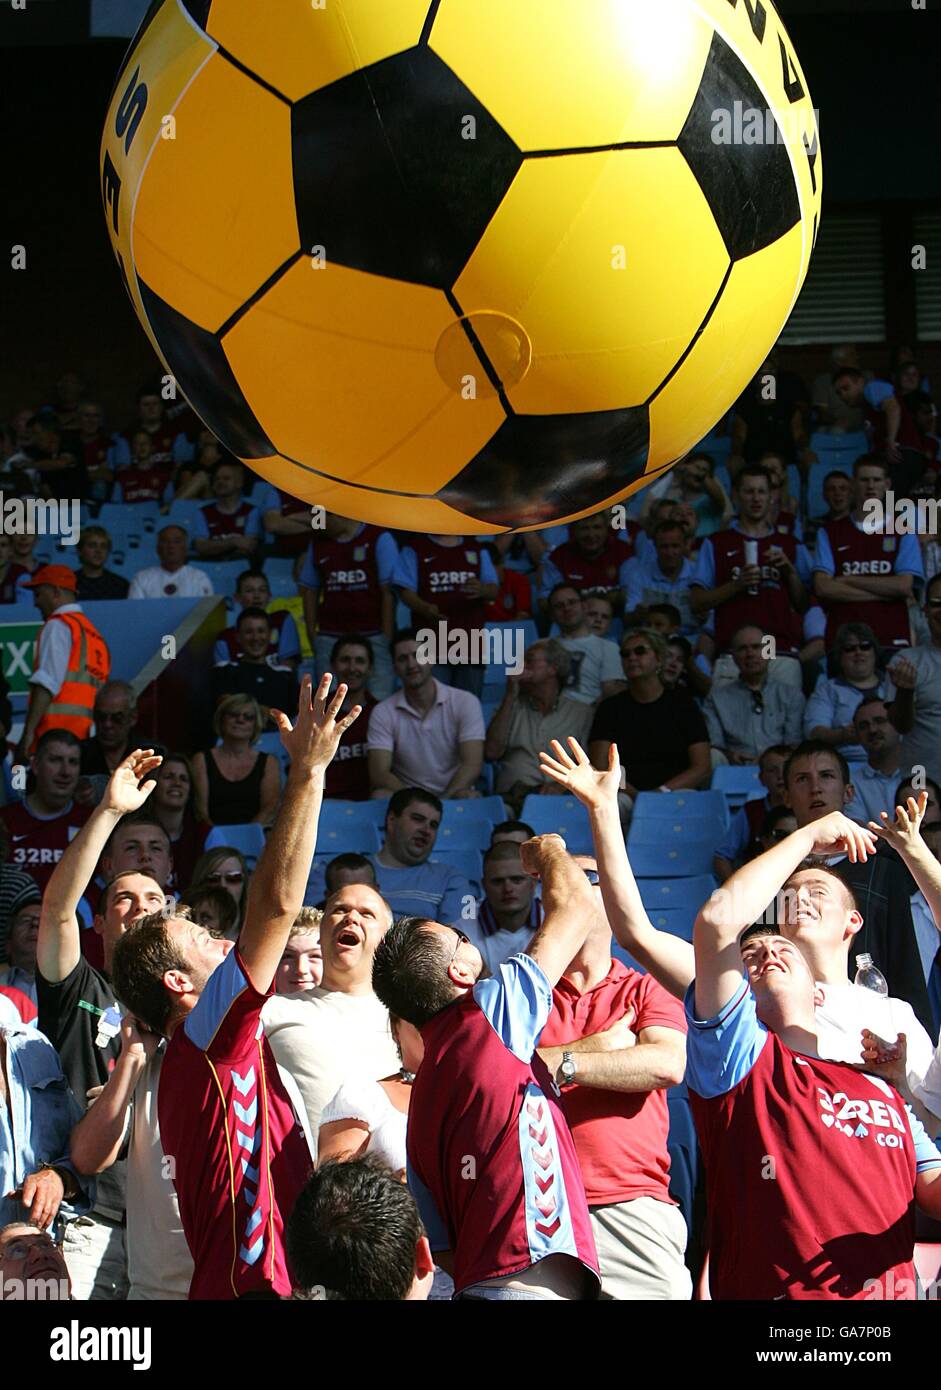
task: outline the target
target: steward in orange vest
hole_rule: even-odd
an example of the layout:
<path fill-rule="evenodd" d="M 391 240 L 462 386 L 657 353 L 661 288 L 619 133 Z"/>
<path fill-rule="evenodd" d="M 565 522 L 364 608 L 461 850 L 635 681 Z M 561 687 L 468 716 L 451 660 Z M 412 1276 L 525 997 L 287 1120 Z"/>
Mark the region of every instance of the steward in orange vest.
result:
<path fill-rule="evenodd" d="M 26 722 L 16 753 L 16 761 L 21 761 L 34 750 L 37 740 L 50 729 L 67 729 L 80 739 L 87 738 L 93 723 L 95 694 L 109 678 L 111 666 L 109 650 L 103 638 L 75 601 L 76 579 L 74 572 L 66 566 L 46 565 L 39 568 L 25 587 L 34 590 L 34 602 L 46 621 L 38 637 Z"/>

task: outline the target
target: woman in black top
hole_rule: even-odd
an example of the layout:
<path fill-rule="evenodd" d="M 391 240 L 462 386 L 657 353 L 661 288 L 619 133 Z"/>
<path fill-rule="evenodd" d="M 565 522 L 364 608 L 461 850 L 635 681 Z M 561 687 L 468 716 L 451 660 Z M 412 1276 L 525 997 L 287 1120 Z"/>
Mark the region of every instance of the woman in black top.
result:
<path fill-rule="evenodd" d="M 263 730 L 263 718 L 257 701 L 249 695 L 234 694 L 221 698 L 212 724 L 221 742 L 204 753 L 199 751 L 193 758 L 194 803 L 197 819 L 210 825 L 229 825 L 257 822 L 266 826 L 271 823 L 277 807 L 280 791 L 279 763 L 272 755 L 255 751 L 254 746 Z"/>
<path fill-rule="evenodd" d="M 695 789 L 703 785 L 710 775 L 710 746 L 704 717 L 691 696 L 679 690 L 667 690 L 658 674 L 667 649 L 661 636 L 649 628 L 636 628 L 625 633 L 621 641 L 621 654 L 628 690 L 600 702 L 590 733 L 589 752 L 593 765 L 601 770 L 607 769 L 609 744 L 615 741 L 627 781 L 624 790 L 632 803 L 639 791 Z"/>

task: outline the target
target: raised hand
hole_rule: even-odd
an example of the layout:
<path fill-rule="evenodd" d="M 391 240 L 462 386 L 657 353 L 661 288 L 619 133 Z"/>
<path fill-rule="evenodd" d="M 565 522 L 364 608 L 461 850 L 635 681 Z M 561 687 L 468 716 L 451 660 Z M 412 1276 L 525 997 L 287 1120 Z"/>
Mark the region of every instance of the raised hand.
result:
<path fill-rule="evenodd" d="M 617 795 L 621 782 L 621 771 L 616 743 L 610 744 L 607 770 L 599 771 L 593 767 L 587 755 L 576 740 L 570 736 L 568 740 L 572 753 L 567 752 L 558 740 L 552 740 L 551 744 L 555 757 L 544 751 L 539 753 L 541 769 L 544 775 L 550 777 L 566 792 L 573 794 L 587 807 L 600 806 L 608 802 L 617 803 Z"/>
<path fill-rule="evenodd" d="M 899 1033 L 895 1043 L 891 1044 L 867 1029 L 862 1029 L 862 1062 L 860 1069 L 880 1076 L 901 1090 L 907 1087 L 907 1039 L 905 1033 Z"/>
<path fill-rule="evenodd" d="M 871 831 L 902 855 L 924 843 L 921 839 L 920 828 L 926 812 L 928 797 L 927 792 L 922 790 L 916 802 L 915 797 L 909 797 L 905 806 L 898 805 L 895 809 L 896 819 L 892 821 L 887 811 L 880 812 L 881 826 L 870 820 L 868 824 Z"/>
<path fill-rule="evenodd" d="M 533 877 L 540 877 L 546 858 L 555 853 L 565 852 L 566 848 L 565 843 L 561 836 L 551 833 L 536 836 L 520 845 L 521 862 L 525 871 Z"/>
<path fill-rule="evenodd" d="M 824 854 L 845 853 L 851 863 L 864 862 L 877 852 L 877 840 L 871 831 L 852 821 L 841 812 L 833 812 L 812 823 L 810 827 L 814 834 L 813 854 Z"/>
<path fill-rule="evenodd" d="M 102 801 L 104 807 L 121 815 L 128 814 L 140 809 L 156 787 L 156 780 L 150 776 L 161 764 L 164 758 L 155 754 L 153 749 L 137 749 L 122 761 L 115 770 L 108 782 Z"/>
<path fill-rule="evenodd" d="M 340 684 L 331 698 L 332 673 L 324 673 L 315 693 L 309 675 L 303 678 L 299 695 L 297 718 L 294 726 L 282 711 L 272 709 L 270 713 L 279 730 L 282 743 L 290 757 L 292 772 L 295 767 L 302 775 L 324 770 L 334 756 L 340 739 L 362 711 L 362 706 L 357 704 L 342 719 L 338 717 L 348 690 L 347 684 Z"/>
<path fill-rule="evenodd" d="M 908 659 L 900 658 L 889 667 L 887 672 L 896 688 L 900 689 L 915 690 L 917 683 L 917 673 L 914 664 Z"/>

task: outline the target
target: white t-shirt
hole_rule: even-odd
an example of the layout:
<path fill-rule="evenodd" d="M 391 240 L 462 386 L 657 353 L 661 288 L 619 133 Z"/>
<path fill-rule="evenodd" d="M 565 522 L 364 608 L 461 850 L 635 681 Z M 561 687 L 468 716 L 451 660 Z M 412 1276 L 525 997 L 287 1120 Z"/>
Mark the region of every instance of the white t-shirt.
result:
<path fill-rule="evenodd" d="M 612 681 L 625 681 L 624 673 L 618 647 L 614 642 L 594 634 L 582 637 L 572 638 L 559 636 L 559 640 L 571 656 L 571 670 L 563 694 L 582 703 L 595 704 L 602 696 L 602 683 Z"/>
<path fill-rule="evenodd" d="M 166 1044 L 162 1043 L 141 1072 L 134 1092 L 127 1166 L 127 1252 L 130 1301 L 186 1300 L 193 1272 L 193 1261 L 183 1232 L 176 1189 L 159 1134 L 157 1100 L 160 1072 Z"/>
<path fill-rule="evenodd" d="M 406 1168 L 406 1146 L 407 1114 L 396 1107 L 377 1080 L 349 1080 L 344 1083 L 322 1112 L 321 1125 L 343 1120 L 354 1119 L 367 1124 L 369 1137 L 365 1152 L 377 1158 L 395 1173 Z"/>
<path fill-rule="evenodd" d="M 932 1063 L 934 1052 L 932 1041 L 907 1002 L 894 998 L 886 998 L 862 986 L 847 982 L 847 985 L 817 984 L 824 994 L 824 1002 L 816 1007 L 818 1047 L 820 1058 L 857 1064 L 861 1061 L 861 1031 L 866 1027 L 889 1043 L 894 1041 L 900 1032 L 905 1032 L 907 1041 L 907 1068 L 909 1084 L 913 1090 L 918 1087 Z"/>
<path fill-rule="evenodd" d="M 317 988 L 291 996 L 272 995 L 261 1010 L 264 1029 L 279 1067 L 293 1077 L 302 1098 L 308 1123 L 308 1143 L 314 1151 L 324 1108 L 345 1082 L 362 1079 L 375 1081 L 395 1073 L 401 1066 L 391 1033 L 387 1010 L 373 993 L 355 995 Z"/>
<path fill-rule="evenodd" d="M 213 596 L 212 582 L 207 574 L 194 566 L 188 564 L 171 573 L 160 566 L 147 567 L 138 572 L 131 581 L 128 594 L 128 599 L 179 598 Z"/>

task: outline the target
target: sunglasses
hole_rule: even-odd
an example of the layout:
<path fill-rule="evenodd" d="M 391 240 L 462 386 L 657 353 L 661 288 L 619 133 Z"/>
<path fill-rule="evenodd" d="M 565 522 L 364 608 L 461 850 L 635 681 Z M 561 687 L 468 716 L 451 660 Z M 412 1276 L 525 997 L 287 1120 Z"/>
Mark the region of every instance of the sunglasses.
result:
<path fill-rule="evenodd" d="M 463 933 L 452 927 L 458 939 L 455 947 L 449 962 L 449 970 L 452 965 L 458 951 L 463 944 L 469 944 L 470 939 Z"/>
<path fill-rule="evenodd" d="M 867 652 L 873 650 L 873 643 L 866 641 L 862 641 L 855 643 L 845 644 L 842 648 L 842 653 Z"/>
<path fill-rule="evenodd" d="M 645 646 L 631 647 L 623 648 L 621 652 L 622 659 L 630 656 L 637 657 L 641 657 L 651 653 L 651 649 Z"/>
<path fill-rule="evenodd" d="M 208 875 L 206 881 L 213 884 L 225 883 L 230 884 L 239 884 L 243 882 L 244 874 L 240 871 L 225 873 L 213 873 Z"/>
<path fill-rule="evenodd" d="M 584 872 L 589 883 L 593 886 L 600 886 L 600 877 L 597 870 L 589 869 L 585 869 Z"/>

